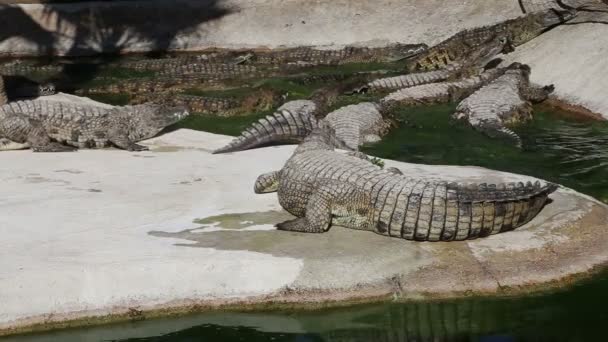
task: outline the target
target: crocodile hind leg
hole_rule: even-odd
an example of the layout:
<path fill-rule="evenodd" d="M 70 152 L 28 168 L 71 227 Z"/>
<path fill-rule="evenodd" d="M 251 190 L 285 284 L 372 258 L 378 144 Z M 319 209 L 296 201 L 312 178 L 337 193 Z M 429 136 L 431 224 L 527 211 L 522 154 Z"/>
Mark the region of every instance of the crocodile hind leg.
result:
<path fill-rule="evenodd" d="M 337 182 L 327 182 L 316 189 L 307 202 L 305 212 L 305 216 L 303 217 L 277 224 L 277 228 L 280 230 L 311 233 L 322 233 L 327 231 L 332 223 L 342 226 L 358 229 L 364 229 L 370 227 L 370 216 L 371 214 L 369 198 L 364 193 L 353 186 L 348 184 Z"/>
<path fill-rule="evenodd" d="M 15 144 L 14 147 L 20 147 L 24 148 L 28 146 L 35 152 L 62 152 L 75 151 L 74 147 L 67 146 L 51 141 L 51 139 L 39 122 L 20 115 L 12 115 L 4 118 L 0 123 L 0 132 L 4 134 L 4 139 L 10 141 Z"/>

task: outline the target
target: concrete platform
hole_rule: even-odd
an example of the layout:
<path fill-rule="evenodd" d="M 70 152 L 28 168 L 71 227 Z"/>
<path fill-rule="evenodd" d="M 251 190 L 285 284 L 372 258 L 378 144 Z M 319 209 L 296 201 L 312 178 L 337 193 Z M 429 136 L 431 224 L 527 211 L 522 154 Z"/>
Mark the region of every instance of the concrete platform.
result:
<path fill-rule="evenodd" d="M 523 292 L 545 288 L 548 283 L 560 284 L 574 275 L 584 274 L 608 262 L 608 206 L 568 189 L 559 189 L 536 219 L 516 231 L 469 242 L 417 243 L 336 227 L 324 234 L 302 234 L 274 231 L 273 224 L 290 218 L 279 206 L 275 194 L 255 195 L 251 187 L 259 174 L 280 168 L 293 150 L 293 146 L 273 147 L 234 154 L 210 155 L 210 151 L 227 143 L 231 138 L 183 129 L 146 142 L 153 151 L 137 153 L 117 150 L 86 150 L 62 154 L 36 154 L 29 151 L 0 152 L 0 333 L 137 318 L 223 306 L 300 305 L 340 301 L 427 298 Z M 523 179 L 519 176 L 473 167 L 423 166 L 386 161 L 408 173 L 459 180 L 497 182 Z"/>

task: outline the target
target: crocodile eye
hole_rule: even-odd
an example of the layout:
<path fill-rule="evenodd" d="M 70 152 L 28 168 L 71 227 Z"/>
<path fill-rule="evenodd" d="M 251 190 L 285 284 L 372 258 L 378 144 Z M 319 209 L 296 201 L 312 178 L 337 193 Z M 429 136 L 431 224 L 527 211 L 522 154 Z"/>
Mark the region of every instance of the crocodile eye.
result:
<path fill-rule="evenodd" d="M 507 40 L 505 37 L 503 37 L 499 39 L 499 42 L 502 44 L 506 44 Z"/>

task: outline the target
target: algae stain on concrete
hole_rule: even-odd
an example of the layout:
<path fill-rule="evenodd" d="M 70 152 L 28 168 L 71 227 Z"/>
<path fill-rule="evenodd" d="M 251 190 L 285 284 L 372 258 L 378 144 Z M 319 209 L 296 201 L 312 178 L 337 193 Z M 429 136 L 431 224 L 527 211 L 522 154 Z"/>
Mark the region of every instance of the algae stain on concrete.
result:
<path fill-rule="evenodd" d="M 234 213 L 212 216 L 194 220 L 194 223 L 204 225 L 216 225 L 224 229 L 240 229 L 250 227 L 255 225 L 274 224 L 293 218 L 292 216 L 285 212 L 281 211 L 268 211 L 264 212 Z"/>
<path fill-rule="evenodd" d="M 387 280 L 397 274 L 403 275 L 415 271 L 420 267 L 427 265 L 433 261 L 433 252 L 421 247 L 422 245 L 401 239 L 388 237 L 365 231 L 361 231 L 335 226 L 325 233 L 321 234 L 300 233 L 262 229 L 247 229 L 262 225 L 271 225 L 294 218 L 286 212 L 273 210 L 264 212 L 233 213 L 207 217 L 195 220 L 200 227 L 176 232 L 150 231 L 149 235 L 156 237 L 191 241 L 193 243 L 178 243 L 175 247 L 202 248 L 210 248 L 227 251 L 245 251 L 263 253 L 278 257 L 285 257 L 304 260 L 304 267 L 293 285 L 318 287 L 329 286 L 335 287 L 348 286 L 350 281 L 363 281 L 362 277 L 372 282 Z M 370 258 L 370 251 L 374 251 L 374 256 Z"/>

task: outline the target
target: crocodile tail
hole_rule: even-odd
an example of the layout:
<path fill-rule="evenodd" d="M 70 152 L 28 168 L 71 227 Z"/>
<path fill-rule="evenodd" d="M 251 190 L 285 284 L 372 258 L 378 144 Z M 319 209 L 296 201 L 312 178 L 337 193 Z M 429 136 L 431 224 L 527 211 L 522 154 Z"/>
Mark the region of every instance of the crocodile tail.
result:
<path fill-rule="evenodd" d="M 523 143 L 521 138 L 515 132 L 508 128 L 503 126 L 499 127 L 485 127 L 481 126 L 483 127 L 479 127 L 482 132 L 488 136 L 492 138 L 504 138 L 514 143 L 515 147 L 522 148 Z"/>
<path fill-rule="evenodd" d="M 302 141 L 314 128 L 318 127 L 318 122 L 315 116 L 316 105 L 311 101 L 293 101 L 282 106 L 273 114 L 260 119 L 243 131 L 240 135 L 227 145 L 213 152 L 215 154 L 241 151 L 275 143 L 297 143 Z"/>
<path fill-rule="evenodd" d="M 540 212 L 546 203 L 549 195 L 558 189 L 558 185 L 551 183 L 542 184 L 538 181 L 534 183 L 529 182 L 525 184 L 521 182 L 495 185 L 477 184 L 471 186 L 455 185 L 448 185 L 448 191 L 456 189 L 460 220 L 458 224 L 460 238 L 475 238 L 512 230 L 529 222 Z"/>

